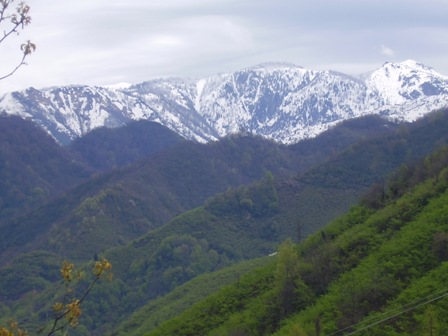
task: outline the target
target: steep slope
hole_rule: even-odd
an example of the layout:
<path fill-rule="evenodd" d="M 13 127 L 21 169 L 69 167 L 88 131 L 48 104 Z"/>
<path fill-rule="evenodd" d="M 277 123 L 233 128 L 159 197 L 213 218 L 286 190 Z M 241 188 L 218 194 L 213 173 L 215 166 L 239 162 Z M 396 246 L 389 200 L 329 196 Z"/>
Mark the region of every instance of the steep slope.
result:
<path fill-rule="evenodd" d="M 203 209 L 199 209 L 181 216 L 126 248 L 117 250 L 108 256 L 117 261 L 117 277 L 134 272 L 133 278 L 142 277 L 142 267 L 150 267 L 153 276 L 160 270 L 168 271 L 164 267 L 177 269 L 176 280 L 186 275 L 185 270 L 189 269 L 189 264 L 182 263 L 189 258 L 183 258 L 181 263 L 176 263 L 174 256 L 166 252 L 167 248 L 157 244 L 164 236 L 187 236 L 202 240 L 207 248 L 217 252 L 220 260 L 232 260 L 254 256 L 267 255 L 274 251 L 278 243 L 289 237 L 295 240 L 305 237 L 348 209 L 375 179 L 384 175 L 401 164 L 393 160 L 406 160 L 410 148 L 415 148 L 419 152 L 417 136 L 414 143 L 403 140 L 415 138 L 412 133 L 403 138 L 403 130 L 384 139 L 382 149 L 378 151 L 379 139 L 353 146 L 342 155 L 346 164 L 345 169 L 339 169 L 339 158 L 323 166 L 333 167 L 323 176 L 330 181 L 338 181 L 337 185 L 325 184 L 312 172 L 295 180 L 279 181 L 275 185 L 275 206 L 272 212 L 269 211 L 272 198 L 268 197 L 268 193 L 257 189 L 254 193 L 243 189 L 231 191 L 208 200 Z M 161 270 L 152 266 L 152 256 L 158 256 L 161 250 L 165 252 Z M 440 125 L 440 129 L 433 134 L 443 134 L 446 125 Z M 171 244 L 171 249 L 175 250 L 183 244 Z M 266 213 L 260 215 L 256 209 L 266 209 Z M 428 132 L 427 125 L 422 125 L 422 133 Z M 153 284 L 149 288 L 157 292 L 157 285 Z M 127 259 L 135 262 L 130 268 Z M 398 147 L 393 144 L 401 142 L 403 146 Z M 261 199 L 253 195 L 263 195 Z M 359 179 L 360 174 L 364 176 L 363 180 Z M 260 206 L 260 201 L 266 203 Z"/>
<path fill-rule="evenodd" d="M 387 63 L 375 71 L 367 78 L 366 83 L 370 90 L 378 97 L 379 105 L 376 112 L 400 120 L 413 121 L 425 115 L 428 111 L 428 106 L 437 107 L 444 107 L 448 90 L 446 84 L 447 77 L 439 74 L 429 67 L 411 60 L 400 63 Z"/>
<path fill-rule="evenodd" d="M 229 187 L 247 183 L 261 177 L 267 170 L 292 172 L 298 162 L 287 149 L 268 141 L 251 137 L 224 140 L 207 145 L 190 142 L 184 142 L 124 169 L 116 169 L 111 173 L 97 176 L 58 199 L 31 213 L 5 224 L 4 229 L 0 234 L 1 253 L 14 254 L 39 247 L 55 251 L 73 259 L 89 259 L 95 254 L 106 248 L 127 242 L 161 225 L 177 214 L 200 205 L 208 197 Z"/>
<path fill-rule="evenodd" d="M 183 140 L 180 136 L 157 123 L 142 121 L 134 122 L 125 127 L 96 129 L 82 138 L 78 138 L 70 147 L 61 147 L 51 137 L 29 120 L 25 120 L 19 117 L 3 115 L 0 120 L 0 223 L 13 219 L 17 213 L 21 215 L 46 203 L 81 183 L 86 181 L 99 170 L 106 170 L 126 165 L 148 157 Z"/>
<path fill-rule="evenodd" d="M 311 334 L 340 335 L 355 333 L 366 335 L 426 334 L 435 330 L 441 334 L 448 333 L 446 315 L 446 262 L 448 258 L 446 251 L 447 210 L 448 188 L 447 176 L 448 148 L 444 147 L 415 166 L 408 166 L 405 174 L 400 170 L 385 189 L 377 193 L 378 198 L 385 194 L 388 198 L 381 208 L 375 211 L 364 206 L 357 206 L 294 249 L 286 243 L 280 247 L 275 268 L 265 268 L 249 276 L 244 276 L 232 286 L 226 287 L 184 311 L 181 315 L 163 323 L 146 335 L 200 335 L 269 335 L 307 335 Z M 403 192 L 397 195 L 395 191 L 398 184 Z"/>
<path fill-rule="evenodd" d="M 413 138 L 415 134 L 400 129 L 394 136 L 383 137 L 383 149 L 378 143 L 380 139 L 373 139 L 369 147 L 367 139 L 361 144 L 352 146 L 340 155 L 345 158 L 345 169 L 338 169 L 340 162 L 337 157 L 323 166 L 336 165 L 335 169 L 329 169 L 325 179 L 339 181 L 336 186 L 322 184 L 321 176 L 310 173 L 295 179 L 273 181 L 268 178 L 245 188 L 232 189 L 208 199 L 204 206 L 185 213 L 128 245 L 104 252 L 109 259 L 114 262 L 114 274 L 124 288 L 120 297 L 121 306 L 116 306 L 113 299 L 105 295 L 103 299 L 119 317 L 125 316 L 149 299 L 154 298 L 200 273 L 218 268 L 238 260 L 267 255 L 276 250 L 278 243 L 286 238 L 291 237 L 296 240 L 304 237 L 326 224 L 331 219 L 347 210 L 376 178 L 381 177 L 400 163 L 391 158 L 409 159 L 410 148 L 406 142 L 406 137 Z M 445 134 L 446 126 L 439 120 L 433 122 L 433 132 L 427 132 L 429 123 L 422 125 L 425 134 L 434 134 L 434 143 L 444 142 L 439 133 Z M 87 304 L 99 325 L 103 319 L 93 307 Z M 326 279 L 327 274 L 316 275 L 314 279 Z M 105 321 L 101 328 L 110 327 L 110 322 Z M 127 292 L 140 293 L 137 295 L 126 295 Z M 415 143 L 421 144 L 416 136 Z M 351 179 L 356 175 L 355 184 Z M 381 162 L 390 162 L 384 166 Z M 404 144 L 397 147 L 395 143 Z M 416 149 L 416 154 L 422 149 Z"/>
<path fill-rule="evenodd" d="M 173 156 L 166 156 L 167 160 L 158 174 L 147 165 L 159 156 L 164 158 L 169 151 L 160 153 L 147 162 L 140 162 L 137 166 L 146 168 L 139 173 L 131 167 L 124 170 L 117 170 L 114 174 L 81 186 L 77 192 L 67 196 L 71 200 L 62 199 L 14 223 L 0 233 L 3 252 L 1 260 L 8 261 L 8 253 L 16 253 L 38 248 L 57 253 L 59 258 L 65 256 L 73 260 L 88 260 L 94 258 L 96 252 L 102 252 L 114 265 L 114 283 L 103 284 L 100 292 L 94 293 L 97 299 L 85 303 L 85 310 L 91 318 L 85 321 L 90 334 L 106 334 L 116 324 L 148 301 L 201 273 L 217 269 L 243 259 L 267 255 L 276 250 L 277 244 L 287 237 L 302 238 L 322 226 L 335 216 L 347 210 L 370 181 L 383 176 L 400 162 L 391 160 L 392 156 L 406 159 L 446 142 L 446 114 L 438 113 L 408 129 L 402 126 L 394 133 L 386 137 L 382 129 L 378 138 L 352 145 L 341 153 L 324 148 L 333 158 L 315 169 L 326 172 L 325 179 L 308 168 L 309 173 L 292 178 L 280 170 L 278 180 L 268 173 L 265 179 L 248 186 L 229 190 L 210 198 L 200 207 L 180 215 L 129 244 L 130 234 L 137 234 L 135 224 L 141 224 L 146 231 L 152 225 L 150 216 L 152 209 L 147 200 L 137 198 L 141 190 L 143 196 L 157 184 L 151 183 L 150 189 L 144 181 L 171 181 L 180 188 L 179 198 L 191 205 L 193 195 L 205 194 L 203 186 L 187 184 L 189 177 L 204 182 L 209 188 L 210 175 L 203 175 L 212 170 L 212 163 L 235 174 L 235 166 L 225 166 L 230 163 L 243 162 L 241 171 L 257 169 L 263 174 L 280 162 L 301 152 L 298 145 L 288 147 L 288 152 L 282 152 L 277 144 L 251 137 L 228 138 L 223 141 L 206 145 L 184 143 L 174 157 L 184 163 L 173 171 Z M 30 293 L 38 299 L 40 294 L 53 297 L 47 285 L 53 279 L 41 271 L 42 258 L 37 251 L 27 255 L 22 254 L 1 271 L 12 276 L 4 277 L 8 285 L 15 288 L 13 297 L 7 286 L 0 290 L 4 305 L 18 307 L 34 305 L 26 293 Z M 39 272 L 21 272 L 15 267 L 24 267 L 26 260 L 40 263 L 32 267 Z M 194 166 L 193 162 L 183 161 L 198 151 L 205 156 Z M 257 171 L 250 176 L 240 175 L 238 183 L 255 178 Z M 345 123 L 343 129 L 349 138 L 354 136 Z M 323 169 L 335 163 L 345 169 Z M 309 275 L 309 279 L 326 279 L 324 275 Z M 217 151 L 222 161 L 218 161 L 209 154 Z M 322 183 L 328 180 L 338 180 L 337 186 Z M 408 139 L 412 139 L 418 148 L 409 147 Z M 118 244 L 123 245 L 103 252 L 101 250 Z M 171 205 L 176 198 L 172 198 L 161 206 Z M 206 169 L 199 169 L 197 176 L 191 173 L 207 164 Z M 223 182 L 224 173 L 220 173 L 217 181 Z M 323 290 L 324 284 L 320 282 L 317 288 Z M 328 144 L 339 144 L 329 138 Z M 236 152 L 236 148 L 245 148 L 241 153 Z M 298 159 L 291 171 L 302 161 Z M 145 180 L 154 174 L 155 180 Z M 23 283 L 19 288 L 13 287 L 17 283 Z M 385 148 L 380 149 L 380 138 Z M 11 243 L 17 244 L 15 252 Z M 387 166 L 381 162 L 392 162 Z"/>
<path fill-rule="evenodd" d="M 140 230 L 155 223 L 151 212 L 160 210 L 163 216 L 171 213 L 174 202 L 173 194 L 168 201 L 159 194 L 158 183 L 164 183 L 164 179 L 153 170 L 150 163 L 157 159 L 161 170 L 169 181 L 180 186 L 180 197 L 190 204 L 203 188 L 195 185 L 203 182 L 210 188 L 210 180 L 206 179 L 204 173 L 211 169 L 226 169 L 227 165 L 234 164 L 247 174 L 244 179 L 251 180 L 268 169 L 283 177 L 298 171 L 304 171 L 340 151 L 347 145 L 369 133 L 382 134 L 388 130 L 381 119 L 371 119 L 366 124 L 361 121 L 347 122 L 324 135 L 324 142 L 318 138 L 306 141 L 311 146 L 307 151 L 306 146 L 294 146 L 289 149 L 272 142 L 248 136 L 228 138 L 220 142 L 203 145 L 187 143 L 178 148 L 169 149 L 173 153 L 158 153 L 159 158 L 154 158 L 124 170 L 117 170 L 114 174 L 98 177 L 39 210 L 12 223 L 0 233 L 0 243 L 2 250 L 2 263 L 9 263 L 9 267 L 2 268 L 5 287 L 0 288 L 1 296 L 15 301 L 14 306 L 23 306 L 22 302 L 16 301 L 30 291 L 39 292 L 45 288 L 48 296 L 48 283 L 57 279 L 50 268 L 57 269 L 57 261 L 64 256 L 72 260 L 93 258 L 96 251 L 118 244 L 123 244 Z M 115 277 L 122 288 L 104 289 L 110 294 L 101 302 L 109 302 L 114 297 L 122 297 L 121 306 L 114 311 L 128 315 L 151 291 L 146 291 L 144 296 L 137 287 L 118 276 L 118 270 L 130 266 L 114 260 Z M 171 239 L 169 230 L 168 236 L 160 238 L 163 244 L 179 243 L 183 246 L 191 246 L 202 269 L 204 260 L 214 261 L 216 256 L 213 252 L 204 254 L 195 252 L 208 250 L 203 241 L 193 238 Z M 161 290 L 178 275 L 167 272 L 164 279 L 154 279 Z M 266 237 L 276 229 L 267 223 L 257 229 Z M 57 256 L 48 253 L 32 252 L 28 255 L 23 253 L 38 248 L 59 252 Z M 186 167 L 183 163 L 173 171 L 177 161 L 183 162 L 185 157 L 191 159 Z M 272 242 L 263 247 L 263 253 L 272 250 Z M 236 207 L 237 218 L 248 220 Z M 192 174 L 197 168 L 204 169 L 204 162 L 207 169 L 199 171 L 198 177 Z M 227 263 L 224 253 L 217 267 Z M 12 302 L 4 299 L 3 304 L 9 310 Z M 227 174 L 220 174 L 218 178 L 219 183 L 224 183 L 223 178 Z M 231 176 L 237 177 L 235 168 L 230 168 Z M 106 317 L 109 313 L 98 318 L 98 325 Z M 50 259 L 54 261 L 51 267 L 44 262 Z M 137 271 L 140 267 L 137 261 L 132 268 Z M 24 305 L 31 308 L 34 304 L 32 300 Z M 239 238 L 241 234 L 232 231 L 232 236 Z M 149 177 L 156 183 L 144 183 Z M 188 234 L 188 224 L 182 227 Z M 147 278 L 138 276 L 131 281 Z M 213 159 L 213 152 L 221 159 Z M 186 272 L 187 278 L 195 274 Z M 245 257 L 234 253 L 235 258 Z M 167 262 L 165 267 L 172 268 L 171 264 Z M 230 192 L 223 200 L 234 194 Z M 349 202 L 349 198 L 343 197 L 344 201 Z M 173 180 L 171 173 L 178 178 Z M 134 292 L 137 296 L 127 295 Z M 52 301 L 47 297 L 44 302 Z M 12 261 L 12 256 L 19 257 Z M 198 151 L 202 156 L 196 157 Z M 257 253 L 255 248 L 251 255 Z M 139 259 L 135 255 L 131 259 Z M 231 251 L 231 246 L 225 249 Z"/>
<path fill-rule="evenodd" d="M 33 88 L 23 91 L 6 94 L 0 101 L 0 111 L 29 118 L 45 129 L 62 143 L 66 144 L 99 126 L 116 127 L 132 120 L 143 119 L 158 122 L 186 138 L 202 142 L 218 139 L 229 134 L 243 130 L 285 143 L 294 143 L 302 139 L 315 136 L 340 121 L 369 114 L 380 114 L 401 121 L 413 121 L 431 111 L 447 106 L 448 88 L 448 78 L 415 61 L 406 61 L 401 63 L 387 63 L 369 75 L 357 78 L 332 71 L 315 71 L 288 64 L 266 64 L 230 73 L 221 74 L 197 80 L 171 78 L 149 81 L 123 89 L 77 86 L 37 90 Z"/>
<path fill-rule="evenodd" d="M 251 136 L 230 137 L 206 145 L 190 142 L 183 142 L 159 152 L 124 169 L 117 169 L 109 174 L 97 176 L 58 199 L 32 213 L 27 214 L 16 220 L 11 220 L 0 235 L 0 250 L 4 260 L 22 251 L 35 249 L 39 246 L 61 253 L 70 252 L 70 258 L 88 258 L 106 248 L 121 244 L 163 224 L 177 214 L 200 205 L 209 197 L 230 187 L 248 183 L 260 178 L 269 170 L 278 177 L 286 177 L 303 172 L 335 155 L 349 145 L 368 134 L 379 136 L 393 129 L 394 125 L 377 118 L 369 118 L 363 121 L 359 120 L 347 122 L 331 130 L 319 137 L 294 146 L 283 146 L 267 140 Z M 117 129 L 108 131 L 112 134 L 129 132 Z M 126 150 L 139 152 L 138 148 L 125 146 Z M 114 145 L 113 141 L 114 152 L 124 144 Z"/>
<path fill-rule="evenodd" d="M 217 271 L 204 274 L 197 277 L 183 285 L 179 286 L 168 294 L 152 301 L 141 309 L 137 311 L 118 328 L 113 332 L 117 335 L 137 336 L 142 335 L 146 332 L 155 328 L 164 321 L 170 319 L 200 300 L 217 291 L 224 286 L 236 281 L 246 274 L 253 273 L 262 266 L 274 263 L 273 258 L 267 257 L 254 259 L 236 264 Z"/>
<path fill-rule="evenodd" d="M 17 215 L 36 208 L 89 178 L 93 171 L 86 166 L 81 160 L 75 161 L 73 157 L 62 148 L 47 134 L 33 123 L 14 116 L 0 116 L 0 226 L 5 220 L 10 220 Z"/>
<path fill-rule="evenodd" d="M 170 147 L 182 141 L 181 137 L 160 124 L 143 120 L 131 122 L 125 126 L 111 129 L 105 127 L 97 128 L 80 138 L 75 139 L 68 147 L 71 153 L 74 153 L 90 166 L 98 170 L 109 170 L 115 167 L 121 167 L 149 157 L 154 154 Z"/>

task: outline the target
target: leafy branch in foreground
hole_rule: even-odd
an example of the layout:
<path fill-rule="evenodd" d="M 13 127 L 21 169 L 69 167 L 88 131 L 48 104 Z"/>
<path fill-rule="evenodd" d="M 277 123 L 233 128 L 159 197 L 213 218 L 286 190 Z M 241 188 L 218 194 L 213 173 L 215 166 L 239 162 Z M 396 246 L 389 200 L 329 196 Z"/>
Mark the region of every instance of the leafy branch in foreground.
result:
<path fill-rule="evenodd" d="M 20 2 L 15 10 L 10 8 L 12 4 L 15 0 L 0 0 L 0 28 L 3 32 L 0 36 L 0 44 L 12 35 L 18 35 L 25 27 L 31 23 L 30 8 L 25 2 Z M 26 65 L 25 59 L 36 49 L 36 45 L 28 40 L 20 46 L 22 54 L 20 61 L 11 71 L 4 75 L 0 75 L 0 81 L 14 74 L 21 66 Z"/>
<path fill-rule="evenodd" d="M 18 322 L 11 321 L 7 327 L 4 327 L 0 326 L 0 336 L 27 336 L 28 334 L 27 332 L 20 328 L 19 327 L 17 323 Z"/>
<path fill-rule="evenodd" d="M 92 270 L 93 278 L 89 285 L 80 298 L 70 297 L 70 295 L 73 291 L 71 287 L 73 280 L 80 280 L 83 276 L 83 272 L 74 272 L 75 268 L 74 264 L 64 261 L 61 270 L 61 275 L 65 283 L 65 293 L 62 302 L 56 302 L 52 308 L 55 315 L 51 328 L 47 335 L 51 335 L 70 327 L 75 328 L 78 324 L 78 320 L 82 312 L 81 307 L 82 303 L 91 291 L 94 285 L 107 273 L 111 277 L 110 271 L 113 266 L 105 259 L 96 262 Z M 45 333 L 46 326 L 38 332 L 41 334 Z"/>
<path fill-rule="evenodd" d="M 38 330 L 37 334 L 50 336 L 60 332 L 65 335 L 68 329 L 77 327 L 79 318 L 82 314 L 81 305 L 97 282 L 101 279 L 106 276 L 111 280 L 112 274 L 111 275 L 112 264 L 105 259 L 95 262 L 91 272 L 93 277 L 89 284 L 78 298 L 74 293 L 74 287 L 76 282 L 84 278 L 84 272 L 75 270 L 75 265 L 67 261 L 64 261 L 60 270 L 60 274 L 64 282 L 65 287 L 64 294 L 61 301 L 53 304 L 52 309 L 54 316 L 52 321 Z M 17 322 L 11 321 L 8 326 L 0 326 L 0 336 L 24 336 L 29 334 L 19 327 Z"/>

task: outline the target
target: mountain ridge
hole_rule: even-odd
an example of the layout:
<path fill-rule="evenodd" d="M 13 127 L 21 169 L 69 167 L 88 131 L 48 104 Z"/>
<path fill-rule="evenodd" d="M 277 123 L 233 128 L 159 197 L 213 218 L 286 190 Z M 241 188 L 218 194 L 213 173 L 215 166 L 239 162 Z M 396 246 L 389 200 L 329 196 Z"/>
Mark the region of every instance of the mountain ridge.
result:
<path fill-rule="evenodd" d="M 33 309 L 27 293 L 36 294 L 54 281 L 45 273 L 50 263 L 57 279 L 57 257 L 66 258 L 77 263 L 94 259 L 96 255 L 105 255 L 114 266 L 114 283 L 101 285 L 101 293 L 95 293 L 96 299 L 85 303 L 84 309 L 89 319 L 78 334 L 104 335 L 112 327 L 111 321 L 118 322 L 150 299 L 206 270 L 212 270 L 241 259 L 270 254 L 286 236 L 300 240 L 326 223 L 355 202 L 359 193 L 353 187 L 368 187 L 392 169 L 383 166 L 392 164 L 396 167 L 411 155 L 419 157 L 436 147 L 447 143 L 446 136 L 447 113 L 439 112 L 408 126 L 385 125 L 386 121 L 376 116 L 365 117 L 361 120 L 352 120 L 342 123 L 327 133 L 335 133 L 325 140 L 319 137 L 307 140 L 307 145 L 285 146 L 249 135 L 227 137 L 220 141 L 207 144 L 189 143 L 206 159 L 198 160 L 184 148 L 169 156 L 180 160 L 181 166 L 169 159 L 159 170 L 151 169 L 146 160 L 135 163 L 143 169 L 138 177 L 130 166 L 115 171 L 111 179 L 103 175 L 105 184 L 92 182 L 81 186 L 81 192 L 69 195 L 71 202 L 52 203 L 2 228 L 0 242 L 6 253 L 0 259 L 3 263 L 14 258 L 7 266 L 1 268 L 0 295 L 10 300 L 2 305 Z M 315 158 L 319 149 L 329 155 L 329 161 L 311 162 L 311 171 L 297 175 L 298 164 L 293 164 L 294 174 L 281 180 L 273 179 L 269 172 L 260 180 L 251 185 L 232 188 L 205 200 L 202 206 L 189 210 L 149 231 L 132 242 L 122 234 L 129 233 L 154 217 L 148 213 L 150 209 L 164 210 L 147 198 L 137 201 L 137 189 L 154 190 L 156 182 L 163 178 L 179 186 L 172 176 L 178 176 L 181 183 L 180 196 L 192 199 L 190 189 L 197 189 L 199 181 L 210 186 L 216 184 L 205 181 L 204 170 L 192 175 L 192 165 L 197 164 L 199 169 L 212 170 L 203 163 L 209 160 L 222 171 L 224 165 L 205 152 L 204 148 L 220 146 L 225 141 L 230 142 L 220 156 L 224 162 L 234 164 L 243 159 L 243 172 L 259 169 L 275 172 L 264 162 L 271 155 L 271 150 L 254 150 L 260 146 L 242 146 L 251 140 L 281 147 L 291 147 L 287 159 L 297 153 Z M 376 205 L 385 198 L 375 194 L 369 196 L 369 202 Z M 222 182 L 224 174 L 218 172 L 216 181 Z M 151 160 L 168 154 L 159 151 Z M 28 251 L 28 242 L 39 247 Z M 280 165 L 279 155 L 275 155 L 273 162 Z M 169 197 L 167 204 L 173 206 L 173 197 Z M 131 193 L 124 193 L 127 184 Z M 121 230 L 113 221 L 120 221 Z M 332 185 L 322 185 L 321 179 Z M 276 170 L 283 175 L 284 168 Z M 327 238 L 333 239 L 330 230 Z M 368 132 L 374 137 L 369 141 Z M 16 298 L 23 298 L 18 305 Z M 39 302 L 51 302 L 48 298 Z M 170 167 L 179 167 L 173 172 Z M 376 123 L 376 130 L 370 129 Z M 154 191 L 159 195 L 167 193 Z M 19 322 L 24 317 L 18 315 Z M 304 164 L 303 158 L 297 161 Z"/>
<path fill-rule="evenodd" d="M 313 137 L 341 121 L 369 114 L 378 114 L 402 122 L 415 120 L 434 110 L 448 106 L 448 76 L 442 75 L 431 68 L 412 60 L 399 63 L 386 63 L 366 76 L 353 76 L 329 70 L 318 71 L 284 63 L 267 63 L 228 73 L 223 73 L 199 79 L 179 78 L 157 79 L 129 86 L 92 87 L 87 85 L 55 87 L 39 90 L 33 88 L 4 95 L 0 100 L 0 112 L 17 115 L 30 119 L 43 128 L 61 143 L 66 144 L 98 127 L 115 127 L 135 120 L 144 119 L 162 124 L 187 139 L 203 142 L 214 140 L 243 130 L 287 144 L 295 143 L 302 139 Z"/>

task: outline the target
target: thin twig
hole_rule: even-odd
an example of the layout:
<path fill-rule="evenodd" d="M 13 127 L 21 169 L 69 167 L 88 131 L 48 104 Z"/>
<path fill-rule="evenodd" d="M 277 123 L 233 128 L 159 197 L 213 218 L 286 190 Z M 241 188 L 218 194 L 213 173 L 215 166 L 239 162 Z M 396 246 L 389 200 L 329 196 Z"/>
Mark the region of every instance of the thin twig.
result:
<path fill-rule="evenodd" d="M 0 76 L 0 80 L 2 80 L 11 76 L 18 70 L 21 66 L 26 65 L 25 60 L 25 59 L 27 56 L 28 55 L 24 53 L 21 60 L 17 66 L 9 73 L 8 74 L 1 77 Z"/>
<path fill-rule="evenodd" d="M 50 336 L 66 327 L 68 325 L 69 325 L 72 320 L 73 319 L 69 319 L 66 323 L 61 326 L 57 327 L 58 322 L 71 312 L 71 310 L 67 310 L 62 314 L 58 316 L 56 316 L 53 325 L 52 330 L 46 336 Z M 96 276 L 87 289 L 84 293 L 80 300 L 78 301 L 77 306 L 79 306 L 84 300 L 90 292 L 91 291 L 93 287 L 100 278 L 99 274 L 98 276 Z"/>

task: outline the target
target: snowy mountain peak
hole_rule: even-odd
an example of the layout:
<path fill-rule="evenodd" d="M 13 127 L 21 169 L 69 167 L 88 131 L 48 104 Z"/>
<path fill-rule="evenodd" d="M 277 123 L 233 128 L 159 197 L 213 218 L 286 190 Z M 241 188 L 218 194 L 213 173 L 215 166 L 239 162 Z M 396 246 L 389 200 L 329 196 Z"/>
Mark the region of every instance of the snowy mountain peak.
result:
<path fill-rule="evenodd" d="M 386 63 L 380 68 L 373 72 L 366 81 L 367 85 L 379 96 L 381 104 L 388 105 L 399 105 L 404 104 L 410 100 L 414 100 L 420 97 L 448 94 L 446 83 L 448 81 L 448 77 L 440 74 L 431 68 L 412 60 L 408 60 L 400 63 Z"/>
<path fill-rule="evenodd" d="M 430 77 L 438 77 L 442 78 L 447 79 L 448 77 L 441 74 L 437 72 L 432 68 L 413 60 L 407 60 L 400 63 L 386 63 L 379 69 L 376 71 L 380 71 L 382 70 L 386 72 L 395 73 L 399 73 L 404 76 L 406 75 L 409 76 L 413 74 L 417 74 L 421 75 L 425 74 Z"/>
<path fill-rule="evenodd" d="M 130 88 L 132 85 L 131 83 L 125 82 L 121 82 L 113 84 L 104 86 L 104 88 L 108 89 L 117 90 L 121 90 Z"/>
<path fill-rule="evenodd" d="M 303 67 L 291 63 L 283 62 L 264 62 L 266 63 L 261 63 L 247 68 L 241 71 L 263 70 L 266 71 L 274 71 L 278 70 L 278 71 L 286 69 L 295 69 L 300 68 L 298 69 L 303 69 Z"/>
<path fill-rule="evenodd" d="M 448 78 L 411 59 L 400 63 L 386 63 L 378 69 L 366 75 L 355 77 L 332 71 L 316 71 L 285 63 L 265 63 L 231 73 L 224 73 L 196 80 L 179 78 L 153 80 L 134 85 L 117 85 L 105 87 L 74 86 L 56 87 L 40 90 L 32 89 L 6 94 L 0 101 L 0 111 L 33 119 L 63 144 L 100 126 L 114 127 L 138 119 L 146 119 L 161 123 L 188 139 L 204 142 L 218 139 L 228 134 L 244 130 L 286 143 L 292 143 L 304 138 L 315 136 L 340 121 L 368 114 L 379 114 L 401 121 L 411 121 L 433 110 L 448 107 Z"/>

